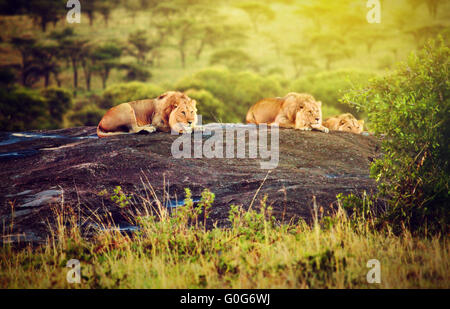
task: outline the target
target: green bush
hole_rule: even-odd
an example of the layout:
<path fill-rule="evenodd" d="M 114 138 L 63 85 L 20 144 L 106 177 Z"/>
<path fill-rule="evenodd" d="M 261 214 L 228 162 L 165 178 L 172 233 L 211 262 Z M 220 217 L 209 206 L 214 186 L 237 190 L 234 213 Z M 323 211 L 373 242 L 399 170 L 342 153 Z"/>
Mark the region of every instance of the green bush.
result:
<path fill-rule="evenodd" d="M 379 193 L 388 202 L 389 208 L 384 218 L 396 227 L 401 227 L 402 224 L 418 232 L 442 232 L 446 234 L 449 216 L 448 204 L 449 200 L 449 166 L 450 148 L 449 144 L 450 128 L 449 51 L 441 39 L 440 43 L 430 42 L 416 55 L 411 55 L 408 61 L 399 65 L 398 69 L 388 76 L 371 81 L 367 87 L 354 89 L 344 96 L 344 102 L 351 103 L 366 112 L 372 128 L 376 134 L 385 134 L 382 143 L 383 157 L 375 161 L 371 168 L 371 176 L 377 180 Z"/>
<path fill-rule="evenodd" d="M 100 102 L 99 107 L 104 109 L 108 109 L 118 104 L 132 101 L 136 100 L 149 99 L 154 98 L 158 96 L 164 92 L 164 89 L 158 85 L 141 82 L 135 82 L 123 83 L 112 85 L 105 90 L 102 98 Z"/>
<path fill-rule="evenodd" d="M 72 95 L 66 90 L 58 88 L 48 88 L 38 91 L 16 86 L 8 86 L 4 88 L 0 88 L 0 131 L 21 131 L 35 129 L 54 129 L 62 126 L 63 115 L 69 110 L 72 104 Z"/>
<path fill-rule="evenodd" d="M 79 110 L 75 111 L 70 114 L 68 118 L 72 126 L 97 126 L 99 122 L 105 113 L 105 110 L 101 109 L 94 104 L 90 104 L 83 107 Z"/>
<path fill-rule="evenodd" d="M 146 81 L 152 77 L 152 76 L 151 72 L 141 65 L 134 63 L 130 64 L 121 64 L 119 67 L 127 72 L 124 78 L 127 81 Z"/>
<path fill-rule="evenodd" d="M 186 91 L 190 89 L 201 90 L 206 90 L 223 103 L 225 110 L 224 122 L 240 122 L 244 121 L 248 108 L 262 98 L 269 97 L 282 96 L 286 94 L 285 91 L 278 80 L 272 77 L 264 77 L 252 72 L 233 72 L 225 68 L 220 68 L 211 67 L 202 70 L 188 77 L 184 78 L 177 83 L 175 88 L 181 91 Z"/>
<path fill-rule="evenodd" d="M 40 128 L 46 128 L 50 126 L 48 122 L 49 117 L 48 106 L 46 101 L 38 92 L 20 87 L 15 87 L 7 89 L 0 88 L 0 131 L 21 131 Z"/>
<path fill-rule="evenodd" d="M 48 106 L 49 111 L 51 118 L 54 123 L 55 127 L 58 127 L 62 125 L 63 119 L 64 114 L 70 110 L 72 106 L 72 94 L 67 90 L 61 88 L 52 87 L 41 90 L 41 95 L 46 99 Z"/>
<path fill-rule="evenodd" d="M 290 86 L 290 91 L 303 93 L 303 92 L 312 94 L 316 99 L 322 101 L 324 107 L 327 106 L 333 107 L 340 113 L 348 112 L 352 113 L 359 117 L 362 115 L 353 107 L 339 102 L 339 100 L 345 91 L 350 89 L 353 85 L 367 82 L 370 78 L 374 77 L 373 73 L 351 70 L 336 70 L 334 71 L 328 71 L 305 76 L 293 81 Z"/>
<path fill-rule="evenodd" d="M 221 122 L 225 115 L 225 110 L 223 102 L 214 97 L 209 91 L 205 90 L 198 90 L 192 89 L 185 92 L 188 96 L 197 101 L 198 115 L 202 115 L 202 123 L 204 124 L 212 122 Z"/>

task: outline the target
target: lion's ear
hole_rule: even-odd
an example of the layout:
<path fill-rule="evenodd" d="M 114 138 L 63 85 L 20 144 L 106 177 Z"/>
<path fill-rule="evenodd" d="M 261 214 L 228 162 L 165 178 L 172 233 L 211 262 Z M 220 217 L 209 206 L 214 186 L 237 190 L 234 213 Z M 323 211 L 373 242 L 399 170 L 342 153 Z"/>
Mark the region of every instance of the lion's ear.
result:
<path fill-rule="evenodd" d="M 341 120 L 339 123 L 340 126 L 345 125 L 346 121 L 345 120 Z"/>
<path fill-rule="evenodd" d="M 165 93 L 161 95 L 157 98 L 159 99 L 162 99 L 167 96 L 167 93 Z"/>

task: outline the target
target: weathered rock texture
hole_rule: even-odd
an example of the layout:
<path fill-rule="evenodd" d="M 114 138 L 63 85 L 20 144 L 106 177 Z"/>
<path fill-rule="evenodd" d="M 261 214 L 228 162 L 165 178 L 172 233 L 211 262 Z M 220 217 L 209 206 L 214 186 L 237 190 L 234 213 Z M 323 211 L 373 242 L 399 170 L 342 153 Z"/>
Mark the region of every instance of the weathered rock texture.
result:
<path fill-rule="evenodd" d="M 110 196 L 116 186 L 121 186 L 125 193 L 134 196 L 146 196 L 143 183 L 150 183 L 161 200 L 184 200 L 184 188 L 191 188 L 194 197 L 199 197 L 202 190 L 208 187 L 217 197 L 211 212 L 210 223 L 216 222 L 220 226 L 226 224 L 230 204 L 249 206 L 262 182 L 267 177 L 254 201 L 254 207 L 258 206 L 261 198 L 266 195 L 275 215 L 280 218 L 302 217 L 309 221 L 312 215 L 313 195 L 326 212 L 335 201 L 338 193 L 373 191 L 375 187 L 374 181 L 369 178 L 369 164 L 378 154 L 378 142 L 375 137 L 336 132 L 326 134 L 319 132 L 304 132 L 280 128 L 280 152 L 279 165 L 269 173 L 260 167 L 260 159 L 209 159 L 205 158 L 175 159 L 171 154 L 171 145 L 177 137 L 166 133 L 127 135 L 96 139 L 94 126 L 42 132 L 31 132 L 27 135 L 0 133 L 0 197 L 0 220 L 3 230 L 11 234 L 25 233 L 27 240 L 39 241 L 44 239 L 53 223 L 53 209 L 73 209 L 81 225 L 86 226 L 96 214 L 109 214 L 117 222 L 124 222 L 124 210 L 111 201 Z M 133 208 L 134 203 L 124 208 Z M 210 137 L 205 133 L 204 140 Z"/>

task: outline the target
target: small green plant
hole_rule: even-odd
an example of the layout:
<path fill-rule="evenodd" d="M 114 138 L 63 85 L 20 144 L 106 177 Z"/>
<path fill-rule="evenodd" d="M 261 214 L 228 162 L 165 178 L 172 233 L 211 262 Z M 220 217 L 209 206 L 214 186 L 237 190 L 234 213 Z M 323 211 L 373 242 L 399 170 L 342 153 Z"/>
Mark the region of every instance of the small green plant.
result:
<path fill-rule="evenodd" d="M 337 195 L 338 203 L 342 206 L 344 210 L 351 212 L 352 216 L 356 218 L 362 218 L 363 220 L 368 219 L 374 214 L 374 200 L 372 196 L 367 195 L 366 190 L 361 194 L 350 193 L 349 195 L 345 195 L 341 193 Z"/>
<path fill-rule="evenodd" d="M 116 186 L 114 189 L 114 194 L 110 197 L 112 202 L 113 201 L 116 204 L 121 208 L 124 208 L 129 205 L 129 202 L 131 198 L 131 196 L 127 196 L 123 191 L 121 187 L 122 186 Z"/>
<path fill-rule="evenodd" d="M 199 211 L 204 213 L 204 218 L 203 225 L 205 229 L 206 227 L 206 221 L 209 216 L 209 211 L 212 206 L 213 203 L 215 198 L 215 194 L 210 191 L 209 189 L 206 189 L 202 191 L 200 203 L 199 201 L 198 205 L 198 209 Z"/>

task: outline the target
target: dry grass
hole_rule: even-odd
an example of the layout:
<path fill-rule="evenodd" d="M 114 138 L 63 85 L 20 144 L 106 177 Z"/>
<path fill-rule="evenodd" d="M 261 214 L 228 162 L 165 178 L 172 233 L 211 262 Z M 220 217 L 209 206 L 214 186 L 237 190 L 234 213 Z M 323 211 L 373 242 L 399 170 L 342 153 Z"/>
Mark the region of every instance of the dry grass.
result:
<path fill-rule="evenodd" d="M 69 211 L 62 207 L 55 208 L 56 225 L 46 244 L 38 248 L 26 248 L 18 251 L 5 244 L 0 250 L 0 288 L 257 288 L 449 288 L 449 245 L 447 237 L 420 238 L 414 237 L 406 230 L 400 235 L 391 234 L 389 227 L 382 231 L 375 231 L 370 220 L 361 220 L 357 223 L 349 218 L 340 206 L 333 217 L 319 220 L 311 227 L 302 222 L 281 224 L 272 217 L 264 199 L 249 211 L 237 206 L 230 206 L 230 227 L 205 229 L 202 213 L 212 205 L 214 195 L 205 189 L 201 202 L 194 204 L 188 190 L 184 205 L 170 215 L 164 206 L 164 200 L 157 199 L 152 187 L 148 186 L 148 196 L 134 198 L 140 202 L 141 215 L 133 218 L 139 223 L 140 230 L 130 236 L 110 228 L 109 222 L 103 222 L 103 227 L 91 238 L 85 239 L 77 224 L 79 219 L 75 211 Z M 71 259 L 81 260 L 81 284 L 69 284 L 66 279 L 68 269 L 65 264 Z M 365 266 L 370 259 L 379 259 L 381 267 L 381 284 L 368 284 L 366 278 L 369 269 Z M 131 203 L 130 210 L 138 205 Z"/>

